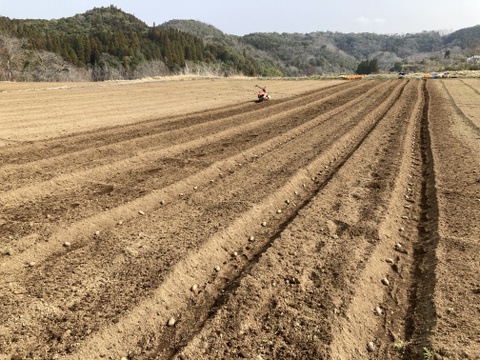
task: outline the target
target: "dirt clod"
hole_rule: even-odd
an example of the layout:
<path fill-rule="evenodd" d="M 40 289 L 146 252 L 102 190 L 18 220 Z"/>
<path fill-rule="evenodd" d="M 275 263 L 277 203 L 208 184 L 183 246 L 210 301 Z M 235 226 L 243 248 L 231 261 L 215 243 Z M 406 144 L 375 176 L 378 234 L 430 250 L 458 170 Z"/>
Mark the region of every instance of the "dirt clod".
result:
<path fill-rule="evenodd" d="M 368 352 L 374 352 L 376 349 L 376 347 L 374 343 L 372 342 L 368 342 L 366 346 Z"/>

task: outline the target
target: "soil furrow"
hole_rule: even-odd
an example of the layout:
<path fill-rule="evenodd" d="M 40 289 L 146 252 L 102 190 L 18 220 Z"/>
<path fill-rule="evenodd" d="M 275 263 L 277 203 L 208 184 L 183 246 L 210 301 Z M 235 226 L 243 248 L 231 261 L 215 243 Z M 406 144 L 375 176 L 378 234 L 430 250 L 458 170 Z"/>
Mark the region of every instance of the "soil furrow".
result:
<path fill-rule="evenodd" d="M 351 81 L 326 83 L 309 81 L 273 82 L 279 86 L 271 101 L 260 104 L 244 101 L 255 83 L 247 80 L 178 82 L 174 86 L 158 83 L 121 86 L 112 83 L 100 90 L 98 84 L 61 89 L 2 93 L 0 149 L 0 359 L 232 359 L 239 358 L 258 359 L 473 359 L 478 357 L 478 257 L 480 182 L 478 172 L 478 129 L 473 128 L 478 114 L 476 82 L 468 80 Z M 58 130 L 70 135 L 32 143 L 12 145 L 12 140 L 47 139 Z M 174 105 L 183 94 L 189 94 L 180 105 Z M 33 109 L 46 109 L 36 116 Z M 22 111 L 14 112 L 23 101 Z"/>
<path fill-rule="evenodd" d="M 458 106 L 453 97 L 445 82 L 441 81 L 442 85 L 445 91 L 448 96 L 448 100 L 451 105 L 455 110 L 456 112 L 471 129 L 476 132 L 477 135 L 480 136 L 480 127 L 466 115 L 464 111 Z"/>
<path fill-rule="evenodd" d="M 127 141 L 142 140 L 138 147 L 152 144 L 150 139 L 157 134 L 162 134 L 174 130 L 185 129 L 197 124 L 216 121 L 244 114 L 247 119 L 249 114 L 260 113 L 262 117 L 267 113 L 280 113 L 295 103 L 299 106 L 297 96 L 272 103 L 262 104 L 261 110 L 250 102 L 239 105 L 229 105 L 210 110 L 206 110 L 190 114 L 149 120 L 127 125 L 100 129 L 50 140 L 37 142 L 20 147 L 0 149 L 0 161 L 2 165 L 9 164 L 20 164 L 31 163 L 33 158 L 42 160 L 82 151 L 89 151 L 110 145 L 118 145 Z M 343 89 L 350 92 L 352 88 L 344 85 L 335 85 L 315 90 L 305 94 L 305 103 L 320 96 L 329 96 Z M 92 161 L 99 158 L 98 153 L 96 158 L 88 160 Z M 78 156 L 84 157 L 84 153 Z"/>
<path fill-rule="evenodd" d="M 435 310 L 435 319 L 428 322 L 435 326 L 428 330 L 429 337 L 425 343 L 432 346 L 423 353 L 439 359 L 477 359 L 480 355 L 478 341 L 480 334 L 479 302 L 480 286 L 480 272 L 468 270 L 480 268 L 479 254 L 480 222 L 480 177 L 478 171 L 480 167 L 480 155 L 479 138 L 448 103 L 444 101 L 443 89 L 434 82 L 427 82 L 429 98 L 429 112 L 428 125 L 435 176 L 435 186 L 438 211 L 438 219 L 432 219 L 438 228 L 438 242 L 435 249 L 435 288 L 430 300 Z"/>
<path fill-rule="evenodd" d="M 221 291 L 222 290 L 217 289 L 218 286 L 224 286 L 225 282 L 221 280 L 225 280 L 224 275 L 220 281 L 221 284 L 220 285 L 208 286 L 208 283 L 206 289 L 205 287 L 205 291 L 209 293 L 206 297 L 211 299 L 208 301 L 211 301 L 212 299 L 215 300 L 215 296 L 214 295 L 213 297 L 213 293 L 217 293 Z M 233 246 L 234 241 L 235 242 L 241 241 L 241 237 L 242 238 L 247 239 L 247 234 L 249 233 L 246 233 L 242 235 L 236 234 L 236 235 L 240 237 L 240 239 L 230 239 L 230 243 L 229 243 L 228 247 L 230 250 L 231 251 L 236 248 Z M 165 340 L 169 338 L 168 334 L 165 334 L 166 338 L 163 338 L 162 342 L 163 346 L 167 343 L 171 345 L 168 346 L 175 346 L 169 342 L 171 341 L 167 341 Z M 152 344 L 155 343 L 155 339 L 153 338 L 148 338 L 143 340 L 150 345 L 154 345 Z M 159 335 L 158 335 L 161 330 L 162 329 L 157 329 L 151 334 L 158 334 L 154 336 L 158 340 Z M 265 239 L 264 241 L 268 241 L 273 235 L 272 234 L 268 235 L 269 234 L 265 234 L 262 236 L 266 238 Z M 185 321 L 186 324 L 190 324 L 191 323 L 187 317 L 186 316 L 184 320 L 181 321 Z M 317 169 L 321 167 L 323 170 L 323 166 L 319 166 L 319 164 L 315 164 L 317 165 L 313 168 L 317 168 Z M 280 221 L 279 225 L 273 227 L 274 230 L 281 226 L 281 222 Z M 239 254 L 244 254 L 244 250 L 245 252 L 244 248 L 243 250 L 239 250 Z M 254 245 L 252 244 L 248 245 L 247 246 L 247 247 L 252 248 L 254 248 Z M 370 128 L 372 123 L 371 121 L 370 121 L 368 121 L 369 126 L 367 127 Z M 284 202 L 282 200 L 278 200 L 276 201 L 280 204 Z M 254 256 L 252 254 L 248 255 L 249 260 L 250 258 Z M 360 133 L 358 133 L 358 135 L 362 134 L 363 135 L 365 130 L 364 130 Z M 234 267 L 238 267 L 240 265 L 238 264 L 234 264 Z M 325 164 L 325 160 L 323 158 L 321 162 Z M 206 305 L 204 302 L 202 306 L 204 309 Z M 158 322 L 156 326 L 160 325 L 164 325 L 162 323 L 158 324 Z M 335 156 L 335 152 L 331 155 L 329 156 Z M 174 311 L 170 306 L 170 311 L 174 312 L 172 311 Z M 356 144 L 358 140 L 355 140 L 354 143 Z M 226 255 L 228 256 L 227 259 L 231 257 L 230 255 Z M 312 172 L 312 173 L 316 173 L 314 169 Z M 281 191 L 284 193 L 288 193 L 289 192 Z M 178 298 L 176 301 L 181 302 Z M 352 136 L 355 136 L 355 134 L 352 134 Z M 293 192 L 291 189 L 290 193 Z M 391 96 L 394 98 L 395 98 L 393 95 Z M 203 285 L 201 287 L 203 290 Z M 167 351 L 171 351 L 171 348 L 170 350 Z M 398 95 L 399 94 L 395 95 L 398 96 Z M 247 228 L 249 227 L 247 226 L 246 226 Z M 258 251 L 258 250 L 259 249 L 255 250 Z M 236 261 L 238 261 L 237 258 Z M 229 188 L 231 187 L 230 185 Z M 284 195 L 287 196 L 289 195 Z M 235 226 L 234 229 L 236 228 Z M 261 245 L 260 248 L 262 247 Z M 222 274 L 223 276 L 223 271 Z M 201 300 L 204 301 L 206 300 Z"/>
<path fill-rule="evenodd" d="M 73 254 L 74 258 L 82 258 L 87 255 L 86 254 L 93 253 L 98 253 L 101 259 L 103 255 L 102 249 L 104 249 L 103 246 L 107 246 L 107 250 L 108 248 L 108 244 L 111 244 L 103 241 L 104 240 L 98 240 L 100 241 L 96 241 L 91 245 L 94 246 L 89 252 L 90 245 L 89 247 L 85 249 L 85 256 L 79 255 L 79 254 L 83 253 L 81 248 L 77 249 L 75 249 L 75 253 Z M 58 267 L 62 268 L 68 266 L 62 266 L 61 263 L 56 262 L 57 266 L 54 266 L 47 261 L 46 261 L 45 265 L 45 269 L 49 269 L 47 278 L 52 278 L 52 285 L 55 284 L 55 287 L 60 289 L 64 288 L 58 284 L 61 279 L 55 278 L 57 277 L 52 277 L 51 272 L 55 272 Z M 284 171 L 280 169 L 286 168 L 285 167 L 286 163 L 282 162 L 277 165 L 278 167 L 278 171 L 276 171 L 273 169 L 268 173 L 266 174 L 267 178 L 264 180 L 267 180 L 269 176 L 270 177 L 276 172 L 277 172 L 283 176 L 287 176 L 287 174 L 282 174 Z M 47 287 L 45 283 L 42 286 L 42 291 L 41 293 L 37 293 L 36 292 L 37 296 L 41 296 L 45 292 L 43 291 L 48 291 L 50 293 L 55 294 L 55 291 L 52 289 L 48 290 L 48 285 Z M 252 184 L 252 190 L 250 191 L 258 191 L 258 185 L 256 184 Z M 291 163 L 298 162 L 298 161 L 294 154 L 291 160 L 290 159 Z M 262 172 L 261 168 L 265 166 L 261 165 L 260 166 L 255 172 L 261 174 Z M 283 148 L 279 145 L 278 146 L 278 151 L 288 151 Z M 156 257 L 157 255 L 163 253 L 163 252 L 154 251 L 153 253 Z M 310 135 L 311 139 L 315 140 L 315 134 Z M 138 274 L 128 274 L 126 275 L 131 276 L 133 275 L 138 277 L 140 275 Z M 133 293 L 138 292 L 140 290 L 138 289 L 133 289 Z M 340 129 L 342 126 L 342 122 L 337 125 Z M 294 148 L 299 146 L 297 145 L 292 144 L 291 147 Z M 300 143 L 305 140 L 298 140 L 298 143 Z M 154 265 L 157 266 L 162 266 L 164 265 L 158 264 Z M 201 220 L 199 224 L 199 226 L 201 222 L 205 222 L 205 220 Z M 273 184 L 273 188 L 274 188 L 278 185 Z M 223 207 L 225 202 L 221 202 L 222 206 Z M 149 272 L 144 272 L 145 275 L 149 274 Z M 84 314 L 83 310 L 78 313 Z M 296 168 L 302 164 L 303 163 L 299 163 Z M 161 281 L 161 278 L 158 278 L 157 281 Z M 291 170 L 295 172 L 295 167 Z M 187 218 L 191 218 L 190 214 L 189 216 L 188 214 Z M 101 263 L 100 261 L 100 266 L 105 266 Z M 102 245 L 99 249 L 98 246 L 101 244 Z M 336 138 L 334 137 L 333 136 L 332 141 Z M 241 176 L 240 179 L 244 178 L 245 177 Z M 268 189 L 265 193 L 269 193 Z M 69 267 L 73 265 L 69 263 Z M 62 298 L 60 294 L 58 294 L 59 297 Z M 86 311 L 87 313 L 91 313 L 90 311 Z M 242 210 L 242 207 L 240 207 L 239 210 Z M 208 234 L 205 234 L 206 237 L 208 237 Z M 317 130 L 315 130 L 319 133 L 321 132 Z M 125 299 L 130 299 L 127 297 L 125 297 Z M 186 236 L 187 239 L 190 236 Z M 66 288 L 69 288 L 67 284 Z M 56 324 L 56 321 L 52 322 Z M 92 302 L 90 299 L 89 303 Z M 38 275 L 38 273 L 36 277 L 40 276 Z M 127 291 L 126 289 L 125 287 L 125 291 Z M 215 228 L 211 228 L 214 229 L 215 231 Z M 134 268 L 136 268 L 135 265 Z M 273 157 L 272 160 L 274 159 Z M 163 243 L 162 246 L 163 248 Z M 42 267 L 43 269 L 43 264 Z M 49 303 L 51 302 L 46 302 Z"/>
<path fill-rule="evenodd" d="M 81 151 L 68 156 L 56 157 L 38 162 L 4 167 L 0 170 L 3 191 L 8 191 L 15 183 L 18 187 L 41 181 L 48 181 L 62 175 L 84 172 L 97 172 L 96 169 L 103 165 L 108 166 L 113 163 L 122 161 L 134 161 L 138 163 L 138 157 L 163 149 L 167 149 L 181 144 L 190 143 L 196 145 L 195 141 L 206 142 L 206 138 L 217 140 L 214 135 L 228 134 L 229 129 L 239 132 L 247 126 L 259 126 L 259 121 L 288 121 L 289 115 L 298 112 L 293 120 L 300 121 L 304 115 L 307 121 L 311 115 L 307 115 L 310 107 L 326 103 L 339 94 L 335 92 L 327 96 L 322 92 L 315 92 L 311 101 L 304 110 L 303 103 L 297 101 L 295 106 L 290 107 L 291 101 L 284 106 L 278 105 L 257 111 L 251 115 L 249 111 L 245 114 L 229 113 L 218 118 L 200 117 L 201 122 L 177 129 L 155 130 L 160 135 L 147 135 L 128 141 L 121 141 L 112 134 L 112 138 L 117 139 L 115 144 L 110 146 L 100 146 L 89 147 L 87 151 Z M 352 87 L 343 91 L 345 102 L 362 93 Z M 303 109 L 297 112 L 295 107 Z M 188 122 L 188 118 L 181 123 Z M 142 122 L 139 127 L 145 126 Z M 32 157 L 29 150 L 27 154 Z M 65 166 L 59 166 L 60 162 Z"/>
<path fill-rule="evenodd" d="M 74 183 L 64 183 L 59 178 L 51 183 L 54 188 L 61 188 L 49 194 L 47 184 L 35 189 L 42 190 L 37 194 L 42 196 L 41 200 L 32 204 L 33 196 L 25 197 L 28 192 L 25 188 L 17 191 L 23 202 L 15 207 L 3 207 L 4 218 L 10 220 L 1 227 L 7 236 L 24 237 L 32 233 L 37 234 L 37 242 L 47 238 L 51 232 L 50 228 L 91 216 L 106 209 L 113 208 L 126 203 L 158 189 L 168 186 L 210 166 L 217 157 L 222 156 L 227 157 L 244 150 L 244 146 L 253 147 L 288 131 L 296 126 L 309 123 L 315 114 L 300 113 L 300 116 L 288 117 L 281 119 L 275 119 L 275 126 L 268 131 L 262 131 L 256 127 L 249 131 L 243 127 L 232 135 L 229 131 L 225 132 L 231 139 L 215 141 L 215 137 L 205 139 L 202 146 L 188 150 L 188 146 L 183 149 L 178 145 L 174 148 L 178 154 L 169 152 L 162 157 L 154 152 L 152 159 L 147 159 L 138 165 L 125 166 L 122 162 L 117 170 L 110 165 L 105 170 L 95 169 L 94 173 L 79 176 L 69 175 Z M 11 202 L 7 200 L 8 193 L 2 195 L 4 204 Z M 365 96 L 359 98 L 353 102 L 360 102 L 368 95 L 368 91 Z M 321 120 L 317 120 L 324 128 L 329 126 Z M 20 245 L 15 251 L 23 251 Z M 259 126 L 265 126 L 262 119 Z M 85 200 L 94 197 L 96 201 Z M 343 108 L 351 106 L 346 103 Z M 86 182 L 81 188 L 78 186 Z M 31 237 L 27 241 L 31 243 Z"/>
<path fill-rule="evenodd" d="M 340 330 L 334 338 L 332 349 L 335 358 L 368 357 L 367 344 L 371 344 L 370 359 L 398 359 L 400 353 L 393 346 L 405 343 L 404 325 L 408 302 L 409 273 L 411 266 L 411 259 L 408 255 L 411 251 L 411 229 L 415 230 L 415 213 L 414 209 L 420 186 L 416 181 L 416 167 L 412 147 L 415 142 L 417 129 L 421 119 L 423 99 L 420 82 L 416 82 L 387 120 L 390 124 L 390 148 L 384 152 L 387 160 L 379 162 L 385 164 L 385 168 L 374 172 L 374 180 L 383 184 L 375 194 L 378 198 L 372 202 L 373 214 L 370 218 L 376 223 L 377 237 L 371 240 L 372 247 L 366 251 L 357 268 L 357 272 L 352 280 L 355 285 L 353 297 L 349 300 L 345 314 L 338 327 Z M 344 343 L 349 343 L 349 346 L 343 346 Z"/>
<path fill-rule="evenodd" d="M 349 257 L 362 255 L 348 249 L 357 248 L 358 238 L 366 236 L 367 247 L 379 237 L 375 233 L 371 212 L 382 210 L 382 203 L 373 198 L 369 200 L 364 198 L 367 194 L 356 193 L 357 198 L 362 198 L 362 207 L 358 216 L 366 223 L 354 225 L 354 219 L 341 218 L 343 206 L 338 203 L 348 200 L 335 200 L 333 188 L 337 188 L 342 193 L 350 190 L 344 186 L 343 168 L 333 177 L 307 207 L 293 221 L 265 254 L 266 260 L 263 255 L 261 263 L 255 265 L 255 270 L 244 276 L 235 294 L 228 294 L 229 302 L 218 311 L 217 317 L 208 321 L 207 330 L 202 331 L 181 354 L 178 358 L 207 358 L 223 356 L 233 357 L 245 354 L 247 358 L 255 357 L 255 353 L 250 353 L 249 348 L 254 347 L 241 341 L 246 333 L 253 334 L 260 339 L 265 339 L 265 349 L 258 355 L 281 358 L 311 358 L 317 356 L 329 358 L 327 348 L 322 348 L 321 343 L 329 344 L 332 340 L 332 329 L 324 326 L 317 322 L 312 323 L 309 314 L 328 319 L 347 310 L 338 304 L 335 312 L 333 298 L 344 291 L 348 294 L 348 290 L 341 287 L 350 285 L 349 277 L 358 275 L 343 272 L 356 271 L 357 264 Z M 273 262 L 284 269 L 278 273 L 291 275 L 280 279 L 270 272 L 264 272 Z M 370 169 L 373 173 L 386 171 L 382 158 L 387 155 L 380 151 L 377 168 Z M 285 331 L 285 321 L 298 323 L 297 334 Z M 296 308 L 294 304 L 301 304 L 299 297 L 311 298 L 314 302 L 303 299 L 306 309 Z M 392 152 L 389 157 L 396 156 L 395 148 L 386 143 L 382 147 Z M 296 352 L 290 352 L 288 344 L 295 336 Z M 310 216 L 318 216 L 318 225 L 305 226 L 311 220 Z M 350 201 L 345 206 L 350 210 L 358 205 Z M 354 163 L 353 159 L 348 159 L 344 166 L 351 167 Z M 351 155 L 354 159 L 359 157 L 360 147 Z M 331 269 L 335 269 L 335 280 L 328 275 Z M 371 157 L 361 167 L 366 167 L 375 158 Z M 261 279 L 260 274 L 271 273 L 267 279 Z M 397 127 L 399 123 L 390 118 L 389 123 Z M 297 235 L 306 240 L 299 243 L 295 241 Z M 256 312 L 241 312 L 251 306 Z M 397 133 L 390 130 L 393 144 Z M 305 213 L 321 207 L 311 215 Z M 289 299 L 289 304 L 285 304 L 282 299 Z M 241 309 L 234 313 L 230 312 L 234 308 Z M 342 259 L 346 268 L 341 270 Z M 384 125 L 377 131 L 384 132 Z M 305 233 L 310 234 L 313 238 L 305 237 Z M 408 105 L 408 99 L 400 100 Z M 208 337 L 208 345 L 202 346 Z M 383 189 L 388 194 L 388 185 Z M 343 301 L 348 304 L 348 295 Z M 376 182 L 383 178 L 379 175 Z M 298 262 L 293 259 L 298 255 Z M 255 304 L 255 299 L 262 300 Z M 334 218 L 328 219 L 330 213 Z M 272 334 L 274 328 L 278 333 Z M 330 204 L 333 209 L 327 210 Z M 377 210 L 373 209 L 368 205 L 374 206 Z M 253 297 L 247 294 L 253 292 Z M 245 302 L 245 307 L 239 304 Z M 311 257 L 305 256 L 310 253 Z"/>
<path fill-rule="evenodd" d="M 223 288 L 218 292 L 222 295 L 215 299 L 210 299 L 212 305 L 207 305 L 207 301 L 202 301 L 200 306 L 196 304 L 197 310 L 193 307 L 188 311 L 193 314 L 193 318 L 182 317 L 182 321 L 186 324 L 174 335 L 179 343 L 176 347 L 163 339 L 158 348 L 153 347 L 152 353 L 162 353 L 165 358 L 168 358 L 176 353 L 182 353 L 182 348 L 188 344 L 194 337 L 199 335 L 201 330 L 208 322 L 223 306 L 227 306 L 229 299 L 232 298 L 244 279 L 252 275 L 253 269 L 261 259 L 263 255 L 273 247 L 274 242 L 279 240 L 284 232 L 288 231 L 288 226 L 293 222 L 297 220 L 297 217 L 303 208 L 307 207 L 330 182 L 341 168 L 352 156 L 364 142 L 375 128 L 379 121 L 385 116 L 386 112 L 379 116 L 374 124 L 359 140 L 355 142 L 355 146 L 342 155 L 340 161 L 336 162 L 324 175 L 321 180 L 315 179 L 316 184 L 314 188 L 310 190 L 307 196 L 297 201 L 295 209 L 291 215 L 285 219 L 275 228 L 276 232 L 268 234 L 268 241 L 261 244 L 261 246 L 250 246 L 250 250 L 255 247 L 254 253 L 250 252 L 249 259 L 242 267 L 236 267 L 236 272 L 235 276 L 229 279 L 221 279 L 224 283 Z M 152 338 L 142 341 L 151 345 Z M 292 276 L 292 285 L 299 280 Z M 198 329 L 192 328 L 191 323 L 197 324 Z M 143 354 L 142 358 L 149 358 L 149 355 Z M 289 283 L 289 278 L 285 280 Z M 167 354 L 171 351 L 171 355 Z"/>
<path fill-rule="evenodd" d="M 461 83 L 465 86 L 469 88 L 478 95 L 480 96 L 480 92 L 479 89 L 478 89 L 473 86 L 469 84 L 464 80 L 460 80 Z"/>
<path fill-rule="evenodd" d="M 425 81 L 423 86 L 424 102 L 420 127 L 419 148 L 421 159 L 421 185 L 419 209 L 420 213 L 417 228 L 418 234 L 413 244 L 413 260 L 412 277 L 413 281 L 410 291 L 410 304 L 406 318 L 405 335 L 407 344 L 404 359 L 423 359 L 426 352 L 431 351 L 431 338 L 436 319 L 433 296 L 436 283 L 435 270 L 437 261 L 436 252 L 439 238 L 438 233 L 438 211 L 434 165 L 431 145 L 432 147 L 429 125 L 429 95 Z"/>

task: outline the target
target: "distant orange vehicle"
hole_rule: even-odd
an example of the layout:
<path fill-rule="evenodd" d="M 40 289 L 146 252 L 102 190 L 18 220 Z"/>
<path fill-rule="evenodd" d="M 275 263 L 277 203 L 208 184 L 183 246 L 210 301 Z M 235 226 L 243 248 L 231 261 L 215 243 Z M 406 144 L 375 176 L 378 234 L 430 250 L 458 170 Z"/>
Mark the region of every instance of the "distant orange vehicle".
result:
<path fill-rule="evenodd" d="M 347 80 L 352 80 L 363 79 L 364 77 L 364 75 L 344 75 L 343 78 Z"/>

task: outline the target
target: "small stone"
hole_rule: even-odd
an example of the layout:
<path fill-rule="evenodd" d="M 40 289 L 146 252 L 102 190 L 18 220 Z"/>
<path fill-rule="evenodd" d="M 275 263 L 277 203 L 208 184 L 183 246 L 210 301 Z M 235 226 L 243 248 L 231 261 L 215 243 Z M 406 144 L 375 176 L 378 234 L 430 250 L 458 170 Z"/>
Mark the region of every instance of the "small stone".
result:
<path fill-rule="evenodd" d="M 198 188 L 198 186 L 194 186 L 193 189 L 193 190 L 197 190 Z"/>
<path fill-rule="evenodd" d="M 400 251 L 402 249 L 402 245 L 400 243 L 396 243 L 398 244 L 395 244 L 395 250 Z"/>
<path fill-rule="evenodd" d="M 139 252 L 135 249 L 131 247 L 127 247 L 123 249 L 124 254 L 128 256 L 135 257 L 139 255 Z"/>
<path fill-rule="evenodd" d="M 387 278 L 383 278 L 381 281 L 383 285 L 388 286 L 390 285 L 389 280 Z"/>
<path fill-rule="evenodd" d="M 250 241 L 248 242 L 254 242 L 255 241 L 255 237 L 254 236 L 250 236 L 248 240 Z"/>
<path fill-rule="evenodd" d="M 377 306 L 374 311 L 375 311 L 376 314 L 380 316 L 381 314 L 382 316 L 383 312 L 381 308 Z"/>
<path fill-rule="evenodd" d="M 162 206 L 165 205 L 165 201 L 163 200 L 161 200 L 160 203 Z"/>
<path fill-rule="evenodd" d="M 29 262 L 28 265 L 29 267 L 33 267 L 37 264 L 36 263 L 32 261 L 33 262 Z"/>
<path fill-rule="evenodd" d="M 195 293 L 197 293 L 199 288 L 198 284 L 194 284 L 191 288 L 191 291 Z"/>
<path fill-rule="evenodd" d="M 94 235 L 98 237 L 100 235 L 100 231 L 96 231 Z"/>
<path fill-rule="evenodd" d="M 280 210 L 279 208 L 277 211 L 277 214 L 281 214 L 282 212 L 281 208 Z"/>
<path fill-rule="evenodd" d="M 167 325 L 170 327 L 173 327 L 175 325 L 176 321 L 177 320 L 173 317 L 171 317 L 168 321 Z"/>
<path fill-rule="evenodd" d="M 117 225 L 118 224 L 119 225 L 123 225 L 123 221 L 118 221 Z"/>
<path fill-rule="evenodd" d="M 221 270 L 220 266 L 216 265 L 218 266 L 215 266 L 214 270 L 217 272 L 219 272 Z"/>
<path fill-rule="evenodd" d="M 238 252 L 233 252 L 233 256 L 236 257 L 238 256 Z"/>
<path fill-rule="evenodd" d="M 394 260 L 390 258 L 388 258 L 387 257 L 386 262 L 390 264 L 394 264 Z"/>
<path fill-rule="evenodd" d="M 285 200 L 285 202 L 287 205 L 290 204 L 290 200 L 286 199 L 288 200 Z"/>
<path fill-rule="evenodd" d="M 64 247 L 70 247 L 71 245 L 71 243 L 69 242 L 65 242 L 64 245 Z"/>
<path fill-rule="evenodd" d="M 368 342 L 366 346 L 368 352 L 374 352 L 376 348 L 374 343 L 372 342 Z"/>
<path fill-rule="evenodd" d="M 400 232 L 404 232 L 405 228 L 404 230 L 404 227 L 400 227 L 399 230 Z"/>
<path fill-rule="evenodd" d="M 146 214 L 142 211 L 137 212 L 141 215 L 145 215 Z"/>
<path fill-rule="evenodd" d="M 263 221 L 265 222 L 262 222 L 261 225 L 262 227 L 266 227 L 267 226 L 267 222 Z"/>

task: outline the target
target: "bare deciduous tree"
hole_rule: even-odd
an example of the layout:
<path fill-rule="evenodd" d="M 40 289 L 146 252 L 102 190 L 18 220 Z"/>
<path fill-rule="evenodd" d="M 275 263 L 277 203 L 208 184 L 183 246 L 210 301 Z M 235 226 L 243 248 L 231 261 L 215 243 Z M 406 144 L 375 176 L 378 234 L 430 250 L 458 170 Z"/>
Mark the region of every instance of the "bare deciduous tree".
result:
<path fill-rule="evenodd" d="M 11 81 L 15 80 L 15 72 L 21 71 L 25 55 L 25 51 L 23 48 L 25 41 L 8 35 L 4 33 L 0 35 L 0 77 L 4 80 Z"/>
<path fill-rule="evenodd" d="M 54 53 L 45 51 L 36 51 L 29 64 L 28 69 L 30 73 L 35 81 L 56 81 L 60 74 L 65 73 L 69 71 L 67 62 L 60 56 Z"/>

